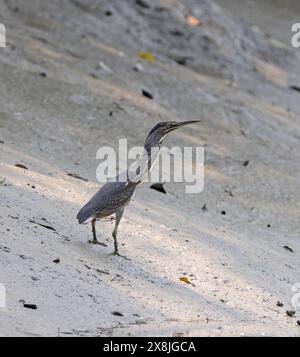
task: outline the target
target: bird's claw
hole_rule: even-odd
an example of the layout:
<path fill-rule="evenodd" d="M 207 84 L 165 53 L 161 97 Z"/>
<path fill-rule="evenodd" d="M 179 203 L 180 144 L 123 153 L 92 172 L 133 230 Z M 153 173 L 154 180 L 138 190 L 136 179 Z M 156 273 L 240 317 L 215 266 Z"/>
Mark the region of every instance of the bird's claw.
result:
<path fill-rule="evenodd" d="M 117 256 L 125 259 L 129 261 L 132 259 L 128 258 L 127 257 L 122 255 L 117 252 L 114 252 L 110 254 L 113 256 Z"/>
<path fill-rule="evenodd" d="M 88 240 L 88 243 L 91 244 L 95 244 L 100 245 L 106 247 L 108 246 L 104 243 L 102 242 L 100 242 L 97 240 Z"/>

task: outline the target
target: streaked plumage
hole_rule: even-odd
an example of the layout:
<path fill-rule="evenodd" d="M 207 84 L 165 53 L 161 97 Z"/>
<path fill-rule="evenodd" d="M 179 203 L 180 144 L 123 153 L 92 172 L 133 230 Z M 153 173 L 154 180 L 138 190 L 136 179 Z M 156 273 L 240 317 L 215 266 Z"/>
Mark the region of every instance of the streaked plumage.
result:
<path fill-rule="evenodd" d="M 115 250 L 114 254 L 119 256 L 117 238 L 117 229 L 125 208 L 129 203 L 134 193 L 136 186 L 141 183 L 141 180 L 131 181 L 127 178 L 130 177 L 129 172 L 123 172 L 119 175 L 125 176 L 126 182 L 118 182 L 119 180 L 110 181 L 103 185 L 99 190 L 78 213 L 77 218 L 80 224 L 84 223 L 87 219 L 92 218 L 93 240 L 91 243 L 104 245 L 105 244 L 97 241 L 95 225 L 96 220 L 107 217 L 115 213 L 116 215 L 116 222 L 113 234 Z M 189 121 L 187 122 L 160 122 L 153 127 L 146 139 L 144 147 L 145 148 L 146 156 L 144 161 L 142 161 L 145 169 L 151 170 L 156 160 L 160 150 L 156 150 L 153 158 L 153 151 L 151 157 L 151 148 L 160 148 L 163 140 L 167 133 L 184 126 L 187 125 L 199 122 L 200 121 Z M 143 171 L 143 166 L 141 170 Z"/>

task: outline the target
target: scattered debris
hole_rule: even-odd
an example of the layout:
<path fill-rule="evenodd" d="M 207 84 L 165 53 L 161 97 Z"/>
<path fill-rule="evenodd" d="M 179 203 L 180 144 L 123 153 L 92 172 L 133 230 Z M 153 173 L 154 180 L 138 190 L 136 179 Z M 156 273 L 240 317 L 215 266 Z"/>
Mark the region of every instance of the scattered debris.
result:
<path fill-rule="evenodd" d="M 19 219 L 19 217 L 17 216 L 8 215 L 8 217 L 15 220 Z"/>
<path fill-rule="evenodd" d="M 37 305 L 33 304 L 27 304 L 25 303 L 23 304 L 24 308 L 32 309 L 33 310 L 37 310 Z"/>
<path fill-rule="evenodd" d="M 180 37 L 184 35 L 183 32 L 182 32 L 178 30 L 172 30 L 174 31 L 170 31 L 170 34 L 177 37 Z"/>
<path fill-rule="evenodd" d="M 14 165 L 16 166 L 14 167 L 22 168 L 20 169 L 28 170 L 28 169 L 25 165 L 18 163 Z"/>
<path fill-rule="evenodd" d="M 276 305 L 279 307 L 283 307 L 284 305 L 282 302 L 278 301 L 277 301 Z"/>
<path fill-rule="evenodd" d="M 146 61 L 152 62 L 156 61 L 156 58 L 151 54 L 147 52 L 140 51 L 139 53 L 138 51 L 138 56 L 143 59 L 148 60 Z"/>
<path fill-rule="evenodd" d="M 51 230 L 57 232 L 55 231 L 57 230 L 48 224 L 41 223 L 34 220 L 29 220 L 30 223 L 36 224 L 47 229 Z M 46 222 L 48 222 L 44 219 L 42 219 Z"/>
<path fill-rule="evenodd" d="M 202 24 L 200 20 L 191 15 L 188 15 L 186 18 L 186 20 L 187 24 L 194 27 L 199 26 Z"/>
<path fill-rule="evenodd" d="M 234 197 L 233 193 L 232 192 L 229 188 L 230 187 L 225 187 L 225 188 L 224 192 L 228 194 L 229 194 L 230 197 Z"/>
<path fill-rule="evenodd" d="M 103 62 L 99 62 L 98 67 L 98 68 L 102 73 L 111 74 L 114 72 Z"/>
<path fill-rule="evenodd" d="M 23 304 L 23 307 L 30 309 L 37 310 L 37 305 L 35 304 L 30 304 L 26 303 L 24 299 L 20 299 L 22 300 L 18 300 L 20 301 L 18 302 Z"/>
<path fill-rule="evenodd" d="M 108 17 L 113 15 L 113 12 L 111 10 L 107 10 L 106 12 L 105 10 L 105 16 L 109 16 Z"/>
<path fill-rule="evenodd" d="M 107 271 L 103 270 L 97 268 L 96 271 L 101 274 L 109 275 L 111 274 Z"/>
<path fill-rule="evenodd" d="M 300 87 L 295 85 L 291 85 L 290 87 L 289 85 L 289 88 L 298 92 L 300 92 Z"/>
<path fill-rule="evenodd" d="M 187 59 L 185 58 L 179 58 L 175 59 L 175 62 L 180 65 L 185 66 L 187 63 Z"/>
<path fill-rule="evenodd" d="M 144 70 L 144 68 L 142 64 L 140 63 L 136 63 L 134 67 L 132 68 L 137 72 L 143 72 Z"/>
<path fill-rule="evenodd" d="M 148 91 L 143 89 L 142 92 L 143 96 L 147 98 L 152 100 L 153 99 L 153 95 L 149 92 Z"/>
<path fill-rule="evenodd" d="M 124 316 L 123 314 L 117 311 L 113 311 L 112 314 L 112 315 L 121 317 Z"/>
<path fill-rule="evenodd" d="M 145 9 L 149 9 L 150 7 L 148 3 L 147 3 L 143 0 L 136 0 L 136 4 Z"/>
<path fill-rule="evenodd" d="M 59 257 L 54 260 L 53 261 L 54 263 L 59 264 L 60 262 L 60 258 Z"/>
<path fill-rule="evenodd" d="M 68 173 L 67 175 L 74 178 L 87 182 L 88 182 L 88 179 L 84 178 L 79 175 L 75 173 Z"/>
<path fill-rule="evenodd" d="M 283 247 L 283 248 L 293 253 L 294 253 L 294 250 L 288 246 L 286 245 L 284 246 Z"/>
<path fill-rule="evenodd" d="M 191 284 L 190 280 L 186 277 L 181 277 L 178 279 L 182 282 L 183 282 L 187 284 Z"/>
<path fill-rule="evenodd" d="M 172 338 L 173 337 L 183 337 L 186 335 L 182 332 L 173 332 Z"/>
<path fill-rule="evenodd" d="M 151 184 L 150 188 L 155 190 L 164 194 L 167 194 L 167 192 L 164 187 L 164 183 L 156 183 L 152 185 Z"/>
<path fill-rule="evenodd" d="M 289 317 L 293 317 L 294 316 L 296 312 L 293 310 L 287 310 L 286 313 Z"/>
<path fill-rule="evenodd" d="M 4 246 L 0 246 L 0 250 L 6 252 L 6 253 L 10 253 L 11 249 L 10 251 L 10 248 Z"/>

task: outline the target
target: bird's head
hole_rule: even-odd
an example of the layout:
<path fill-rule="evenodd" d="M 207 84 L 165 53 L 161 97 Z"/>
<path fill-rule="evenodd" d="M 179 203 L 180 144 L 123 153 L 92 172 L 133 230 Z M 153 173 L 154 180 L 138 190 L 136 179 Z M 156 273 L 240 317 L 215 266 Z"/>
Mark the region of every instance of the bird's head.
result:
<path fill-rule="evenodd" d="M 146 143 L 151 143 L 153 147 L 154 146 L 161 144 L 165 136 L 169 133 L 177 129 L 182 128 L 188 125 L 194 124 L 199 122 L 201 121 L 192 121 L 178 122 L 174 122 L 168 121 L 170 122 L 160 122 L 155 125 L 150 132 L 146 140 Z"/>

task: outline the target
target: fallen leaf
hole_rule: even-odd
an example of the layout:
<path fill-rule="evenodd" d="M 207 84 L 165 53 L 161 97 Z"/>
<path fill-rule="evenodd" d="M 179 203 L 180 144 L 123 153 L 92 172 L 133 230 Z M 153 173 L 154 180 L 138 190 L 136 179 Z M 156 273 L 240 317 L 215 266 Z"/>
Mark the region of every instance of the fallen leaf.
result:
<path fill-rule="evenodd" d="M 88 182 L 88 179 L 84 178 L 79 175 L 75 173 L 68 173 L 67 175 L 74 178 L 87 182 Z"/>
<path fill-rule="evenodd" d="M 181 277 L 178 279 L 182 282 L 183 282 L 187 284 L 191 284 L 190 280 L 186 277 Z"/>
<path fill-rule="evenodd" d="M 293 253 L 294 253 L 294 250 L 288 246 L 287 245 L 283 247 L 285 249 Z"/>
<path fill-rule="evenodd" d="M 121 316 L 119 317 L 124 316 L 123 314 L 117 311 L 113 311 L 112 314 L 115 316 Z"/>
<path fill-rule="evenodd" d="M 286 311 L 286 314 L 290 317 L 294 317 L 294 316 L 296 312 L 293 310 L 290 310 Z"/>
<path fill-rule="evenodd" d="M 37 305 L 33 304 L 28 304 L 24 303 L 23 305 L 25 309 L 26 308 L 36 310 L 37 310 Z"/>
<path fill-rule="evenodd" d="M 152 185 L 151 184 L 150 188 L 155 190 L 164 194 L 168 194 L 167 193 L 163 185 L 165 184 L 162 183 L 156 183 Z"/>
<path fill-rule="evenodd" d="M 300 92 L 300 87 L 293 85 L 292 84 L 289 88 L 298 92 Z"/>
<path fill-rule="evenodd" d="M 207 206 L 205 203 L 202 208 L 202 211 L 205 212 L 208 210 L 207 207 Z"/>
<path fill-rule="evenodd" d="M 191 26 L 200 26 L 202 24 L 200 20 L 191 15 L 188 15 L 186 18 L 187 23 Z"/>
<path fill-rule="evenodd" d="M 29 220 L 30 223 L 39 225 L 40 226 L 45 228 L 56 232 L 56 229 L 51 226 L 50 225 L 41 223 L 34 220 Z"/>
<path fill-rule="evenodd" d="M 153 95 L 149 92 L 145 90 L 142 90 L 142 92 L 143 96 L 147 98 L 152 100 L 153 99 Z"/>
<path fill-rule="evenodd" d="M 149 9 L 151 7 L 143 0 L 136 0 L 136 4 L 145 9 Z"/>
<path fill-rule="evenodd" d="M 153 55 L 147 52 L 140 51 L 139 53 L 138 51 L 138 56 L 143 59 L 148 60 L 150 62 L 154 62 L 156 59 Z"/>
<path fill-rule="evenodd" d="M 28 170 L 28 169 L 25 165 L 21 164 L 17 163 L 19 164 L 15 164 L 15 167 L 22 168 L 20 169 Z"/>

